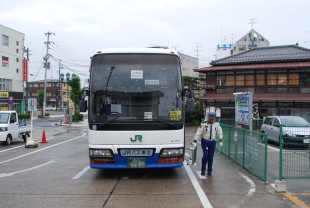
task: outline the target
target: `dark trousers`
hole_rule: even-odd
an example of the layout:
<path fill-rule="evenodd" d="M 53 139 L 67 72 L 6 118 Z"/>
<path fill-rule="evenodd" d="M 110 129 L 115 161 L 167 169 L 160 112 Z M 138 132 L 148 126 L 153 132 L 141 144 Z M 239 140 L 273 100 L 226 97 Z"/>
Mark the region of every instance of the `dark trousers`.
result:
<path fill-rule="evenodd" d="M 202 164 L 201 171 L 204 172 L 206 171 L 206 166 L 208 163 L 208 167 L 207 171 L 209 172 L 212 172 L 212 168 L 214 155 L 216 146 L 216 142 L 214 141 L 208 141 L 204 139 L 201 139 L 201 144 L 203 152 Z"/>

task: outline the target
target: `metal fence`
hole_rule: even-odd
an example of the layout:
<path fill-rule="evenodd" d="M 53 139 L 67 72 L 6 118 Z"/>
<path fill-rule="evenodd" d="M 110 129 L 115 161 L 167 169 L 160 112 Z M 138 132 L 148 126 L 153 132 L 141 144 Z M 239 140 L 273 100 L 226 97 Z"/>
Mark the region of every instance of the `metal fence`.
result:
<path fill-rule="evenodd" d="M 281 125 L 279 134 L 280 142 L 280 152 L 279 159 L 280 157 L 279 172 L 279 180 L 286 179 L 310 179 L 310 144 L 309 146 L 310 138 L 310 126 Z"/>
<path fill-rule="evenodd" d="M 218 118 L 217 122 L 220 122 L 218 123 L 234 126 L 235 124 L 235 118 Z M 252 127 L 254 131 L 260 131 L 261 127 L 263 123 L 263 119 L 253 119 L 252 123 Z M 248 126 L 244 125 L 243 124 L 242 128 L 248 129 Z"/>
<path fill-rule="evenodd" d="M 223 132 L 223 147 L 221 148 L 217 144 L 217 150 L 228 157 L 259 178 L 266 182 L 267 178 L 267 151 L 268 139 L 267 134 L 257 132 L 239 128 L 229 125 L 221 124 Z"/>

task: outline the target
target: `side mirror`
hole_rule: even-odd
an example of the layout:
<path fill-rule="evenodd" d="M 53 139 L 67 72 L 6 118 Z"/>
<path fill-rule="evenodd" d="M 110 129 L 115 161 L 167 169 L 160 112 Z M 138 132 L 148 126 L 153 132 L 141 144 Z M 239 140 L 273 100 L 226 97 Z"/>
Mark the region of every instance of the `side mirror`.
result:
<path fill-rule="evenodd" d="M 83 99 L 80 101 L 79 108 L 80 112 L 86 112 L 87 110 L 87 101 Z"/>
<path fill-rule="evenodd" d="M 194 112 L 195 108 L 195 102 L 193 98 L 188 98 L 186 101 L 186 107 L 185 105 L 186 111 L 190 112 Z"/>
<path fill-rule="evenodd" d="M 87 88 L 83 88 L 82 91 L 83 92 L 82 97 L 85 98 L 87 96 L 89 96 L 89 89 Z"/>

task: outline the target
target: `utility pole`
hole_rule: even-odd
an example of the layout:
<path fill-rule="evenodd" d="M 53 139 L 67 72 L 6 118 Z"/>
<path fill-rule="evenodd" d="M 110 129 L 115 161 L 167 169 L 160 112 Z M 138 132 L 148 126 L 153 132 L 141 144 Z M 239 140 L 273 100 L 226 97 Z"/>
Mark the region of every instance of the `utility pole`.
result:
<path fill-rule="evenodd" d="M 196 45 L 196 49 L 195 50 L 197 57 L 198 60 L 199 58 L 199 51 L 202 51 L 198 49 L 201 47 L 200 43 L 202 42 L 194 42 Z"/>
<path fill-rule="evenodd" d="M 28 114 L 28 105 L 29 89 L 29 82 L 27 79 L 26 84 L 25 90 L 26 92 L 26 102 L 25 100 L 26 112 L 24 113 Z M 29 56 L 33 54 L 29 54 L 29 50 L 30 51 L 28 47 L 27 50 L 24 46 L 24 52 L 26 55 L 26 60 L 30 61 L 29 60 Z M 28 71 L 27 73 L 29 73 Z"/>
<path fill-rule="evenodd" d="M 47 70 L 49 67 L 48 59 L 49 57 L 48 51 L 49 49 L 49 45 L 54 42 L 51 42 L 49 39 L 52 34 L 55 35 L 55 33 L 49 32 L 45 33 L 45 34 L 47 37 L 47 41 L 43 43 L 47 44 L 46 45 L 46 55 L 44 59 L 45 61 L 44 66 L 45 70 L 44 83 L 44 94 L 43 111 L 43 116 L 45 116 L 46 99 L 46 82 L 47 74 Z"/>
<path fill-rule="evenodd" d="M 58 103 L 59 107 L 63 105 L 61 103 L 62 99 L 61 95 L 62 95 L 61 91 L 61 87 L 60 76 L 61 70 L 63 67 L 61 65 L 61 60 L 59 60 L 59 71 L 58 69 L 59 75 L 59 81 L 58 85 L 59 83 L 58 90 L 59 88 L 58 92 L 59 104 Z M 56 108 L 57 110 L 57 105 Z"/>
<path fill-rule="evenodd" d="M 252 29 L 253 29 L 253 25 L 256 23 L 257 23 L 259 22 L 254 22 L 255 19 L 258 19 L 256 18 L 252 18 L 251 20 L 250 18 L 250 23 L 247 23 L 252 25 Z"/>

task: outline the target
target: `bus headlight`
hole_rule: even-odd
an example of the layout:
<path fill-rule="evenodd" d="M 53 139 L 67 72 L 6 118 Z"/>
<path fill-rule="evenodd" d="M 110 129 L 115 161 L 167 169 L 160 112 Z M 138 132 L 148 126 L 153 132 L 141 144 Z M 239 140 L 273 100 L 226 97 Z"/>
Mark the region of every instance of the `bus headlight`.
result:
<path fill-rule="evenodd" d="M 94 156 L 105 157 L 113 157 L 113 154 L 111 150 L 107 149 L 90 149 L 89 151 L 90 156 Z"/>
<path fill-rule="evenodd" d="M 175 156 L 182 156 L 183 154 L 183 148 L 175 148 L 171 149 L 162 149 L 160 156 L 164 157 Z"/>

